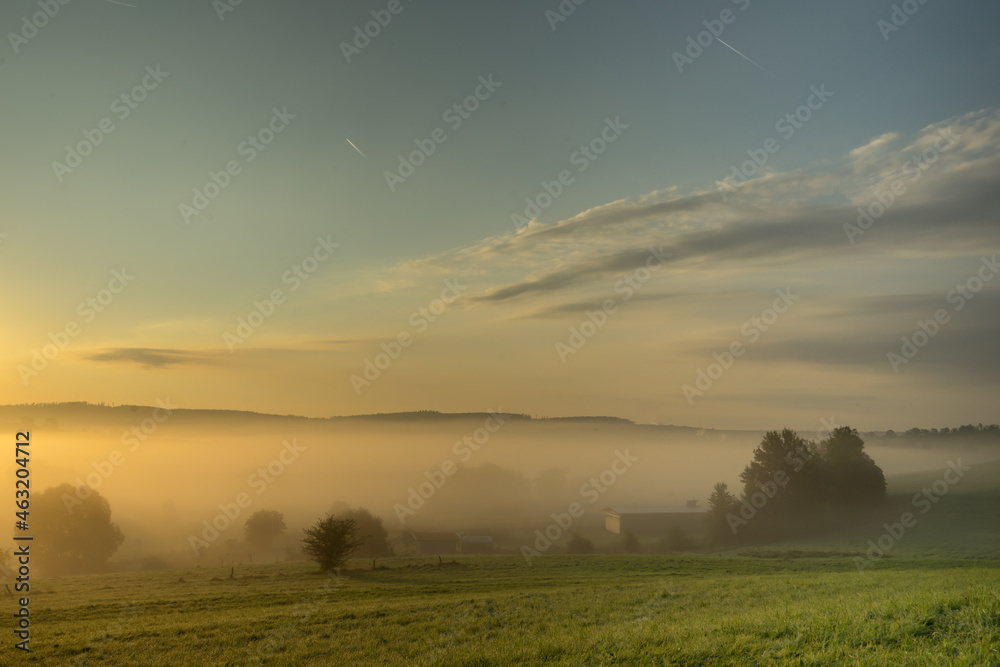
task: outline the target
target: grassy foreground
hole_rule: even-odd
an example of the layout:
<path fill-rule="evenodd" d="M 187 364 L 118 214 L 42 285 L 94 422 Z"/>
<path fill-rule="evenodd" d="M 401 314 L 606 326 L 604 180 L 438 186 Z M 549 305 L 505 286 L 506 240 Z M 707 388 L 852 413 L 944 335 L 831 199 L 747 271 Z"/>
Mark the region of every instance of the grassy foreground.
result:
<path fill-rule="evenodd" d="M 456 557 L 456 562 L 390 558 L 382 570 L 356 560 L 339 578 L 317 573 L 313 564 L 299 563 L 238 567 L 232 580 L 228 568 L 101 575 L 39 581 L 33 592 L 32 655 L 13 650 L 13 632 L 5 631 L 0 663 L 60 665 L 498 665 L 521 664 L 604 665 L 1000 665 L 1000 561 L 887 559 L 860 574 L 849 559 L 774 559 L 599 555 L 540 557 L 529 568 L 519 556 Z M 9 596 L 3 608 L 13 610 Z"/>

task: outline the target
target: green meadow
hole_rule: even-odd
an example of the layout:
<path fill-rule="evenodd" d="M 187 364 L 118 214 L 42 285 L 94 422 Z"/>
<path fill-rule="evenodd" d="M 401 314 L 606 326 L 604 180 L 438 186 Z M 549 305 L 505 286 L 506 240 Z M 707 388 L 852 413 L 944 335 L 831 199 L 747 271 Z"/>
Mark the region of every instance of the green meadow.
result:
<path fill-rule="evenodd" d="M 5 646 L 3 664 L 88 665 L 511 665 L 971 665 L 1000 665 L 1000 560 L 888 558 L 861 573 L 848 558 L 767 558 L 649 555 L 555 555 L 536 558 L 530 567 L 518 556 L 472 556 L 438 559 L 386 559 L 372 569 L 372 562 L 353 561 L 336 578 L 317 572 L 313 564 L 297 563 L 83 576 L 39 581 L 32 594 L 33 636 L 30 657 Z"/>
<path fill-rule="evenodd" d="M 320 573 L 314 563 L 300 562 L 118 573 L 33 580 L 31 594 L 32 634 L 30 655 L 14 649 L 13 616 L 0 655 L 0 664 L 77 665 L 772 665 L 1000 666 L 1000 463 L 974 466 L 941 494 L 925 514 L 913 497 L 942 477 L 938 472 L 892 477 L 887 501 L 863 522 L 837 533 L 716 553 L 682 554 L 545 554 L 528 562 L 519 555 L 420 557 L 351 560 L 337 576 Z M 917 521 L 877 559 L 858 559 L 908 510 Z M 603 531 L 601 549 L 615 549 L 611 534 Z M 3 607 L 13 612 L 15 600 L 7 595 Z"/>

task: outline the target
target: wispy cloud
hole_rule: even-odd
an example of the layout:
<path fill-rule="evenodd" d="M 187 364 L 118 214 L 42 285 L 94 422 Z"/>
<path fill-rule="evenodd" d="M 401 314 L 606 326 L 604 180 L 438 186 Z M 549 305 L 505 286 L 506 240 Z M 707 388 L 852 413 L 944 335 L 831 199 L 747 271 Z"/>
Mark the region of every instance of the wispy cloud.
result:
<path fill-rule="evenodd" d="M 391 271 L 384 284 L 413 285 L 441 275 L 458 274 L 470 277 L 477 288 L 466 301 L 498 304 L 566 293 L 636 267 L 650 246 L 667 246 L 674 255 L 666 272 L 716 271 L 722 262 L 732 270 L 738 265 L 801 266 L 804 275 L 829 264 L 920 254 L 960 256 L 1000 242 L 995 216 L 1000 207 L 1000 113 L 991 109 L 936 123 L 911 136 L 887 132 L 821 169 L 769 173 L 749 181 L 724 203 L 715 189 L 683 193 L 674 188 L 653 192 L 639 199 L 610 202 L 554 224 L 535 223 L 519 231 L 486 239 L 474 245 L 400 264 Z M 908 189 L 856 246 L 849 243 L 843 225 L 857 221 L 857 206 L 866 206 L 895 179 L 904 179 Z M 934 152 L 932 163 L 921 165 L 921 160 L 940 139 L 943 131 L 954 136 L 948 150 Z"/>
<path fill-rule="evenodd" d="M 211 363 L 210 355 L 205 353 L 175 349 L 139 348 L 112 348 L 89 354 L 85 357 L 90 361 L 101 362 L 119 362 L 134 363 L 148 369 L 160 369 L 172 366 L 182 365 Z"/>

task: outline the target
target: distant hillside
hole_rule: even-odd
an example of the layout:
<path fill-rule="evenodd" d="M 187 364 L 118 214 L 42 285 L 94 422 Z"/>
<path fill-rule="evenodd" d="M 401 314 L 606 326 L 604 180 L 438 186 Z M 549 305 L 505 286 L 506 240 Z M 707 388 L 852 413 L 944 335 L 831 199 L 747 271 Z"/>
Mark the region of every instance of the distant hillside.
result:
<path fill-rule="evenodd" d="M 970 424 L 953 428 L 947 427 L 942 428 L 924 429 L 913 428 L 905 432 L 890 431 L 867 433 L 863 434 L 866 441 L 883 445 L 897 445 L 911 447 L 924 445 L 937 447 L 943 444 L 971 444 L 975 445 L 988 444 L 1000 444 L 1000 427 L 996 424 L 985 425 L 981 424 L 975 425 Z"/>
<path fill-rule="evenodd" d="M 17 424 L 18 428 L 46 426 L 57 429 L 62 421 L 72 422 L 75 427 L 101 425 L 133 424 L 136 419 L 135 413 L 149 413 L 157 406 L 125 405 L 113 406 L 83 402 L 0 405 L 0 423 Z M 490 416 L 488 412 L 450 413 L 428 410 L 393 413 L 378 413 L 324 417 L 309 417 L 294 415 L 280 415 L 250 411 L 178 408 L 174 412 L 172 419 L 194 425 L 201 420 L 217 425 L 237 422 L 246 423 L 283 422 L 297 421 L 317 423 L 354 422 L 360 421 L 393 423 L 406 422 L 419 422 L 426 423 L 462 420 L 483 420 Z M 570 423 L 639 428 L 649 428 L 693 434 L 700 432 L 719 434 L 757 433 L 755 431 L 724 431 L 685 426 L 638 424 L 620 417 L 603 416 L 534 417 L 525 414 L 504 412 L 505 419 L 545 424 Z"/>
<path fill-rule="evenodd" d="M 367 423 L 388 425 L 410 423 L 433 424 L 486 419 L 490 413 L 445 413 L 433 410 L 320 417 L 261 413 L 253 411 L 177 408 L 170 421 L 194 427 L 204 424 L 224 428 L 272 426 L 278 428 L 282 426 Z M 0 405 L 0 426 L 11 428 L 42 428 L 57 429 L 67 426 L 74 428 L 127 427 L 135 424 L 137 416 L 144 418 L 157 406 L 92 404 L 85 402 Z M 592 427 L 596 430 L 619 429 L 623 432 L 702 437 L 708 440 L 759 440 L 765 430 L 716 429 L 691 426 L 635 423 L 628 419 L 612 416 L 535 417 L 519 413 L 504 414 L 509 420 L 525 423 L 556 426 L 560 424 Z M 901 447 L 1000 446 L 1000 426 L 980 424 L 938 429 L 912 429 L 904 433 L 890 431 L 861 433 L 868 445 Z M 800 431 L 808 439 L 816 439 L 816 434 L 809 431 Z"/>

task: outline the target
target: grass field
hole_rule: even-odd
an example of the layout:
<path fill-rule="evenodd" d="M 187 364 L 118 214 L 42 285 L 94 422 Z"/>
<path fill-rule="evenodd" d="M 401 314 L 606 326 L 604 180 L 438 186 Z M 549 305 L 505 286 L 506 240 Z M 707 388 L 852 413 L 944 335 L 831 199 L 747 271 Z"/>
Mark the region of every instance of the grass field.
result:
<path fill-rule="evenodd" d="M 862 523 L 837 533 L 708 555 L 547 555 L 535 558 L 530 568 L 520 556 L 462 556 L 439 559 L 399 558 L 350 562 L 339 577 L 321 574 L 311 562 L 110 574 L 38 580 L 32 584 L 32 654 L 15 651 L 12 631 L 0 649 L 0 664 L 77 665 L 774 665 L 1000 666 L 1000 462 L 973 467 L 880 558 L 865 562 L 861 572 L 851 555 L 863 553 L 903 511 L 916 511 L 912 495 L 936 482 L 939 472 L 893 477 L 887 502 Z M 13 630 L 14 599 L 5 597 L 4 612 Z M 605 541 L 611 534 L 596 526 Z"/>
<path fill-rule="evenodd" d="M 40 581 L 33 591 L 33 651 L 30 658 L 12 649 L 12 632 L 1 652 L 3 664 L 87 665 L 480 665 L 535 664 L 590 665 L 1000 665 L 1000 560 L 885 559 L 861 574 L 848 558 L 755 559 L 702 556 L 555 555 L 537 558 L 531 568 L 515 556 L 468 556 L 447 560 L 388 559 L 385 568 L 371 570 L 371 562 L 352 561 L 339 578 L 318 573 L 313 564 L 291 563 L 238 567 L 232 580 L 229 569 L 201 569 L 85 576 Z"/>

